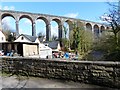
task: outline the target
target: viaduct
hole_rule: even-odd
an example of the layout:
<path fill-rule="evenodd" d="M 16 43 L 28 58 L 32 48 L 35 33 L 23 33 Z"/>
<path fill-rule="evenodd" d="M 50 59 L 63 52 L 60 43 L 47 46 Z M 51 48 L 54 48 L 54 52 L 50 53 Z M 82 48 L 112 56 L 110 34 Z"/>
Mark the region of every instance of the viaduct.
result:
<path fill-rule="evenodd" d="M 69 30 L 72 30 L 73 23 L 76 23 L 76 25 L 80 25 L 78 24 L 81 23 L 84 25 L 85 30 L 90 30 L 94 33 L 99 35 L 100 34 L 101 34 L 103 30 L 105 30 L 109 28 L 108 26 L 103 24 L 89 21 L 85 20 L 78 19 L 74 18 L 70 18 L 61 16 L 50 15 L 37 13 L 24 12 L 18 11 L 2 10 L 0 10 L 0 25 L 2 25 L 2 19 L 8 16 L 13 17 L 15 19 L 16 25 L 16 34 L 18 37 L 19 33 L 19 21 L 23 18 L 28 18 L 32 23 L 32 36 L 36 36 L 36 20 L 40 19 L 44 21 L 46 25 L 46 40 L 49 41 L 51 36 L 51 26 L 50 22 L 53 21 L 57 22 L 58 26 L 58 36 L 59 40 L 61 38 L 63 38 L 63 26 L 64 22 L 68 23 L 69 27 Z"/>

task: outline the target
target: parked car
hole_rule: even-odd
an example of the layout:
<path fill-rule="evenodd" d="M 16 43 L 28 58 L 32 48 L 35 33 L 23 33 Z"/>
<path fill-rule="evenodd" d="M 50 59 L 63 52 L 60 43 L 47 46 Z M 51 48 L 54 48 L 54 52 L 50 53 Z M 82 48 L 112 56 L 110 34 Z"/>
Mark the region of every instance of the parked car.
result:
<path fill-rule="evenodd" d="M 0 56 L 3 56 L 4 55 L 4 51 L 2 50 L 0 50 Z"/>

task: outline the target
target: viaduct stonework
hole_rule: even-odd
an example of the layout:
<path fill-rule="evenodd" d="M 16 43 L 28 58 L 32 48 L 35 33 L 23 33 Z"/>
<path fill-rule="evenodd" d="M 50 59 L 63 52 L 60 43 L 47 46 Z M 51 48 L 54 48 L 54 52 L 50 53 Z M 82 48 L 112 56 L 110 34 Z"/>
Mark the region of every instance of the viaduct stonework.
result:
<path fill-rule="evenodd" d="M 80 24 L 78 23 L 82 23 L 84 26 L 85 30 L 90 30 L 94 33 L 98 35 L 100 35 L 101 34 L 103 30 L 105 30 L 109 28 L 108 26 L 103 24 L 89 21 L 79 19 L 66 17 L 61 16 L 49 15 L 45 14 L 33 13 L 25 12 L 17 11 L 1 10 L 0 11 L 0 27 L 2 24 L 2 19 L 8 16 L 13 17 L 15 19 L 16 25 L 16 34 L 18 37 L 19 33 L 19 21 L 23 18 L 28 18 L 32 23 L 32 36 L 36 36 L 36 20 L 40 19 L 44 21 L 46 25 L 46 40 L 49 41 L 51 36 L 51 26 L 50 22 L 53 21 L 57 22 L 58 26 L 58 36 L 59 40 L 61 38 L 63 38 L 63 26 L 64 22 L 68 23 L 69 27 L 69 31 L 72 30 L 72 27 L 75 22 L 77 26 L 78 25 Z"/>

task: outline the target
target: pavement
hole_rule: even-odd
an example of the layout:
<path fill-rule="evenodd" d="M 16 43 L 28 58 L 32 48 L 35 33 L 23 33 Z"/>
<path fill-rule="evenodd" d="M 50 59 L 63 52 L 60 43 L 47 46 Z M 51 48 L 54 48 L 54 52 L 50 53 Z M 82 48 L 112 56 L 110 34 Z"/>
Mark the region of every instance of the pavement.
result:
<path fill-rule="evenodd" d="M 109 87 L 104 87 L 96 85 L 82 83 L 71 81 L 70 81 L 55 79 L 40 78 L 38 77 L 30 77 L 28 78 L 24 76 L 25 77 L 21 76 L 20 77 L 20 78 L 16 76 L 9 76 L 11 77 L 5 76 L 0 76 L 0 86 L 1 84 L 0 88 L 2 89 L 3 88 L 69 88 L 67 89 L 74 88 L 82 88 L 80 89 L 85 88 L 92 88 L 92 90 L 93 90 L 94 87 L 95 90 L 97 89 L 102 90 L 100 89 L 105 88 L 107 90 L 116 90 L 118 89 L 107 88 Z"/>

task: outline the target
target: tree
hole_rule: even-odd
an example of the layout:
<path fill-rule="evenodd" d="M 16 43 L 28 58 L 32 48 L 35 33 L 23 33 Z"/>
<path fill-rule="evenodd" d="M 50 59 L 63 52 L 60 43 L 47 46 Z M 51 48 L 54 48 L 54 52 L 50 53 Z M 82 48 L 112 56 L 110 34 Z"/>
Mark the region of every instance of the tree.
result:
<path fill-rule="evenodd" d="M 69 44 L 70 43 L 68 38 L 67 37 L 68 28 L 64 26 L 63 27 L 63 28 L 65 36 L 62 40 L 61 38 L 63 49 L 63 51 L 67 51 L 67 53 L 70 49 Z"/>
<path fill-rule="evenodd" d="M 102 20 L 106 21 L 111 27 L 111 32 L 114 34 L 112 35 L 108 35 L 110 36 L 105 38 L 107 38 L 104 43 L 105 46 L 106 44 L 106 46 L 105 50 L 106 48 L 108 52 L 107 53 L 105 56 L 105 59 L 110 60 L 119 60 L 120 56 L 119 58 L 120 54 L 120 2 L 119 0 L 119 5 L 112 4 L 108 3 L 112 8 L 113 9 L 110 9 L 108 14 L 104 14 L 101 18 L 102 18 Z"/>
<path fill-rule="evenodd" d="M 77 51 L 79 42 L 80 42 L 80 35 L 79 37 L 80 33 L 79 34 L 80 31 L 79 26 L 78 28 L 76 24 L 73 24 L 73 30 L 71 30 L 70 34 L 71 32 L 70 37 L 73 37 L 71 38 L 70 38 L 71 44 L 70 42 L 71 46 L 71 49 L 75 49 L 73 50 Z"/>
<path fill-rule="evenodd" d="M 80 38 L 80 42 L 78 46 L 80 46 L 78 48 L 80 53 L 84 53 L 83 54 L 89 51 L 90 50 L 91 50 L 93 43 L 93 35 L 91 31 L 81 30 Z"/>
<path fill-rule="evenodd" d="M 60 44 L 62 48 L 62 51 L 69 52 L 69 40 L 66 38 L 67 39 L 63 38 L 61 39 L 60 40 Z"/>
<path fill-rule="evenodd" d="M 83 54 L 89 51 L 91 48 L 93 41 L 92 43 L 93 37 L 92 36 L 92 32 L 86 31 L 84 28 L 83 24 L 81 22 L 78 27 L 75 23 L 73 26 L 73 29 L 71 33 L 72 38 L 70 38 L 72 49 L 76 50 L 75 51 L 75 52 L 79 52 L 79 54 Z"/>
<path fill-rule="evenodd" d="M 3 30 L 4 35 L 6 36 L 6 40 L 10 42 L 14 41 L 16 38 L 15 39 L 15 34 L 9 30 Z"/>
<path fill-rule="evenodd" d="M 68 31 L 67 27 L 63 26 L 64 30 L 65 38 L 65 40 L 67 36 L 66 36 Z"/>
<path fill-rule="evenodd" d="M 38 33 L 38 38 L 44 37 L 45 35 L 41 32 Z"/>
<path fill-rule="evenodd" d="M 8 23 L 2 23 L 2 31 L 4 34 L 6 38 L 6 40 L 11 42 L 15 40 L 16 39 L 16 35 L 15 32 L 13 32 L 11 28 L 10 29 L 9 25 L 6 24 Z"/>
<path fill-rule="evenodd" d="M 54 41 L 58 39 L 57 36 L 53 35 L 52 38 L 53 42 Z"/>
<path fill-rule="evenodd" d="M 113 7 L 113 10 L 109 10 L 109 13 L 108 14 L 104 14 L 101 18 L 103 19 L 101 20 L 107 21 L 107 24 L 108 22 L 111 27 L 112 31 L 114 35 L 115 44 L 116 44 L 115 48 L 118 49 L 119 45 L 118 43 L 119 43 L 118 37 L 120 30 L 120 6 L 118 5 L 119 6 L 115 5 L 111 5 L 109 2 L 109 5 Z M 120 1 L 119 2 L 120 4 Z"/>

